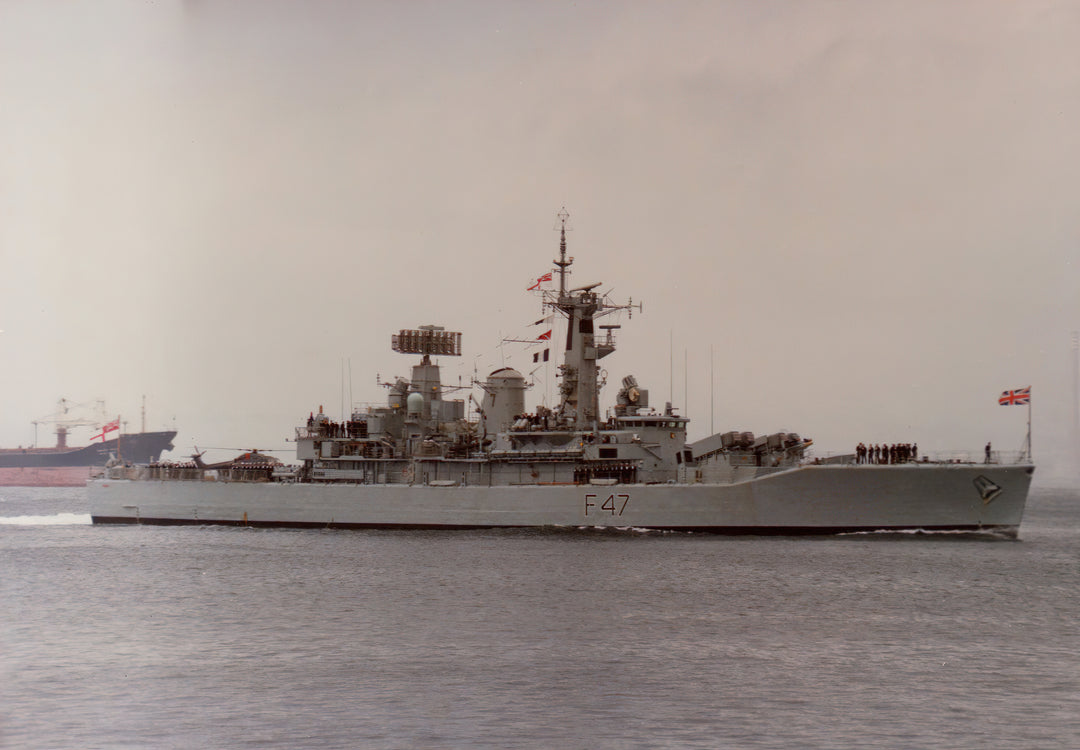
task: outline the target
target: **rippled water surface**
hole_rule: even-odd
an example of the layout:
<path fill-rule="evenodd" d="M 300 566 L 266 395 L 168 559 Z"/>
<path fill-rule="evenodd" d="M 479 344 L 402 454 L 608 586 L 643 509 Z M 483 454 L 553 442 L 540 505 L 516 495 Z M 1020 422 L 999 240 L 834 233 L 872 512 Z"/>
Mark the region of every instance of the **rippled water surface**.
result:
<path fill-rule="evenodd" d="M 1080 491 L 1034 490 L 1019 542 L 918 535 L 811 538 L 732 538 L 701 535 L 496 531 L 457 532 L 299 531 L 209 527 L 90 526 L 82 489 L 0 488 L 0 745 L 21 748 L 565 747 L 1080 748 Z"/>

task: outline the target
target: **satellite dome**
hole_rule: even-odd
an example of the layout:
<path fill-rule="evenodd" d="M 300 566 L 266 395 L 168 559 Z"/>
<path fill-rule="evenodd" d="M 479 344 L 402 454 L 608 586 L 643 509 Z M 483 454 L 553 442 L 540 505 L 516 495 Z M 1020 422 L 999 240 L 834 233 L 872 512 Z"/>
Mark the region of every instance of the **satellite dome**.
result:
<path fill-rule="evenodd" d="M 414 392 L 409 394 L 406 401 L 408 414 L 418 414 L 422 413 L 424 404 L 424 399 L 422 394 L 418 392 Z"/>

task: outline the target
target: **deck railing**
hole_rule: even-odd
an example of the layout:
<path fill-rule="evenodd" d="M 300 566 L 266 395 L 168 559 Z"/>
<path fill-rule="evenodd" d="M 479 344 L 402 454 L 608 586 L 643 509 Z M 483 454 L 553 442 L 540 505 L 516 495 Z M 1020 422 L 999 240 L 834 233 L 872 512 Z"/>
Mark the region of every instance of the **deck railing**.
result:
<path fill-rule="evenodd" d="M 958 450 L 942 450 L 936 451 L 920 452 L 917 461 L 908 461 L 903 463 L 920 463 L 940 464 L 945 463 L 968 464 L 983 464 L 1012 465 L 1028 463 L 1029 459 L 1024 451 L 1004 451 L 992 450 L 988 459 L 984 451 Z M 807 463 L 855 465 L 857 460 L 853 453 L 845 453 L 825 451 L 815 451 L 807 455 Z"/>

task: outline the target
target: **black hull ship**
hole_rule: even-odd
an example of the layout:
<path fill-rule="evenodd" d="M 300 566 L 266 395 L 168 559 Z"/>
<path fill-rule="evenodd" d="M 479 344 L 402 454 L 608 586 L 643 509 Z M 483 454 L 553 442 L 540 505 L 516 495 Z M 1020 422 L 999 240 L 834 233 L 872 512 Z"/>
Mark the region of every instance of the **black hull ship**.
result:
<path fill-rule="evenodd" d="M 131 464 L 144 464 L 158 461 L 162 453 L 173 449 L 173 440 L 177 433 L 173 430 L 120 434 L 118 421 L 104 427 L 96 426 L 103 431 L 98 437 L 106 438 L 111 432 L 111 437 L 79 447 L 67 446 L 68 431 L 72 426 L 95 425 L 96 421 L 50 417 L 36 423 L 56 423 L 57 442 L 55 446 L 0 449 L 0 486 L 82 486 L 96 473 L 100 473 L 110 461 Z M 62 399 L 59 413 L 67 412 L 69 405 Z"/>

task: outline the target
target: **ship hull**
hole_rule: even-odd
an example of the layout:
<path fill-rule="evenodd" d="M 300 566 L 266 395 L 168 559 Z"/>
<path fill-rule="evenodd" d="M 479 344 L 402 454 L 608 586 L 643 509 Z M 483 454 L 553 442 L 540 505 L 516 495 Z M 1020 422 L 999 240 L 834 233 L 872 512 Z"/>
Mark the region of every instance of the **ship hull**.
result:
<path fill-rule="evenodd" d="M 436 528 L 457 529 L 547 527 L 655 529 L 733 534 L 829 534 L 864 531 L 963 531 L 1015 537 L 1020 526 L 1033 470 L 1029 465 L 908 465 L 894 466 L 803 466 L 732 484 L 446 486 L 247 482 L 94 480 L 87 484 L 93 523 L 200 524 L 335 528 Z"/>
<path fill-rule="evenodd" d="M 106 441 L 76 448 L 37 448 L 0 450 L 0 486 L 82 486 L 95 471 L 102 469 L 111 458 L 133 463 L 151 463 L 159 460 L 161 453 L 172 449 L 176 431 L 159 431 L 123 435 Z"/>
<path fill-rule="evenodd" d="M 71 467 L 28 467 L 0 468 L 0 487 L 10 486 L 39 487 L 62 487 L 83 486 L 92 476 L 97 469 L 86 466 L 73 466 Z"/>

